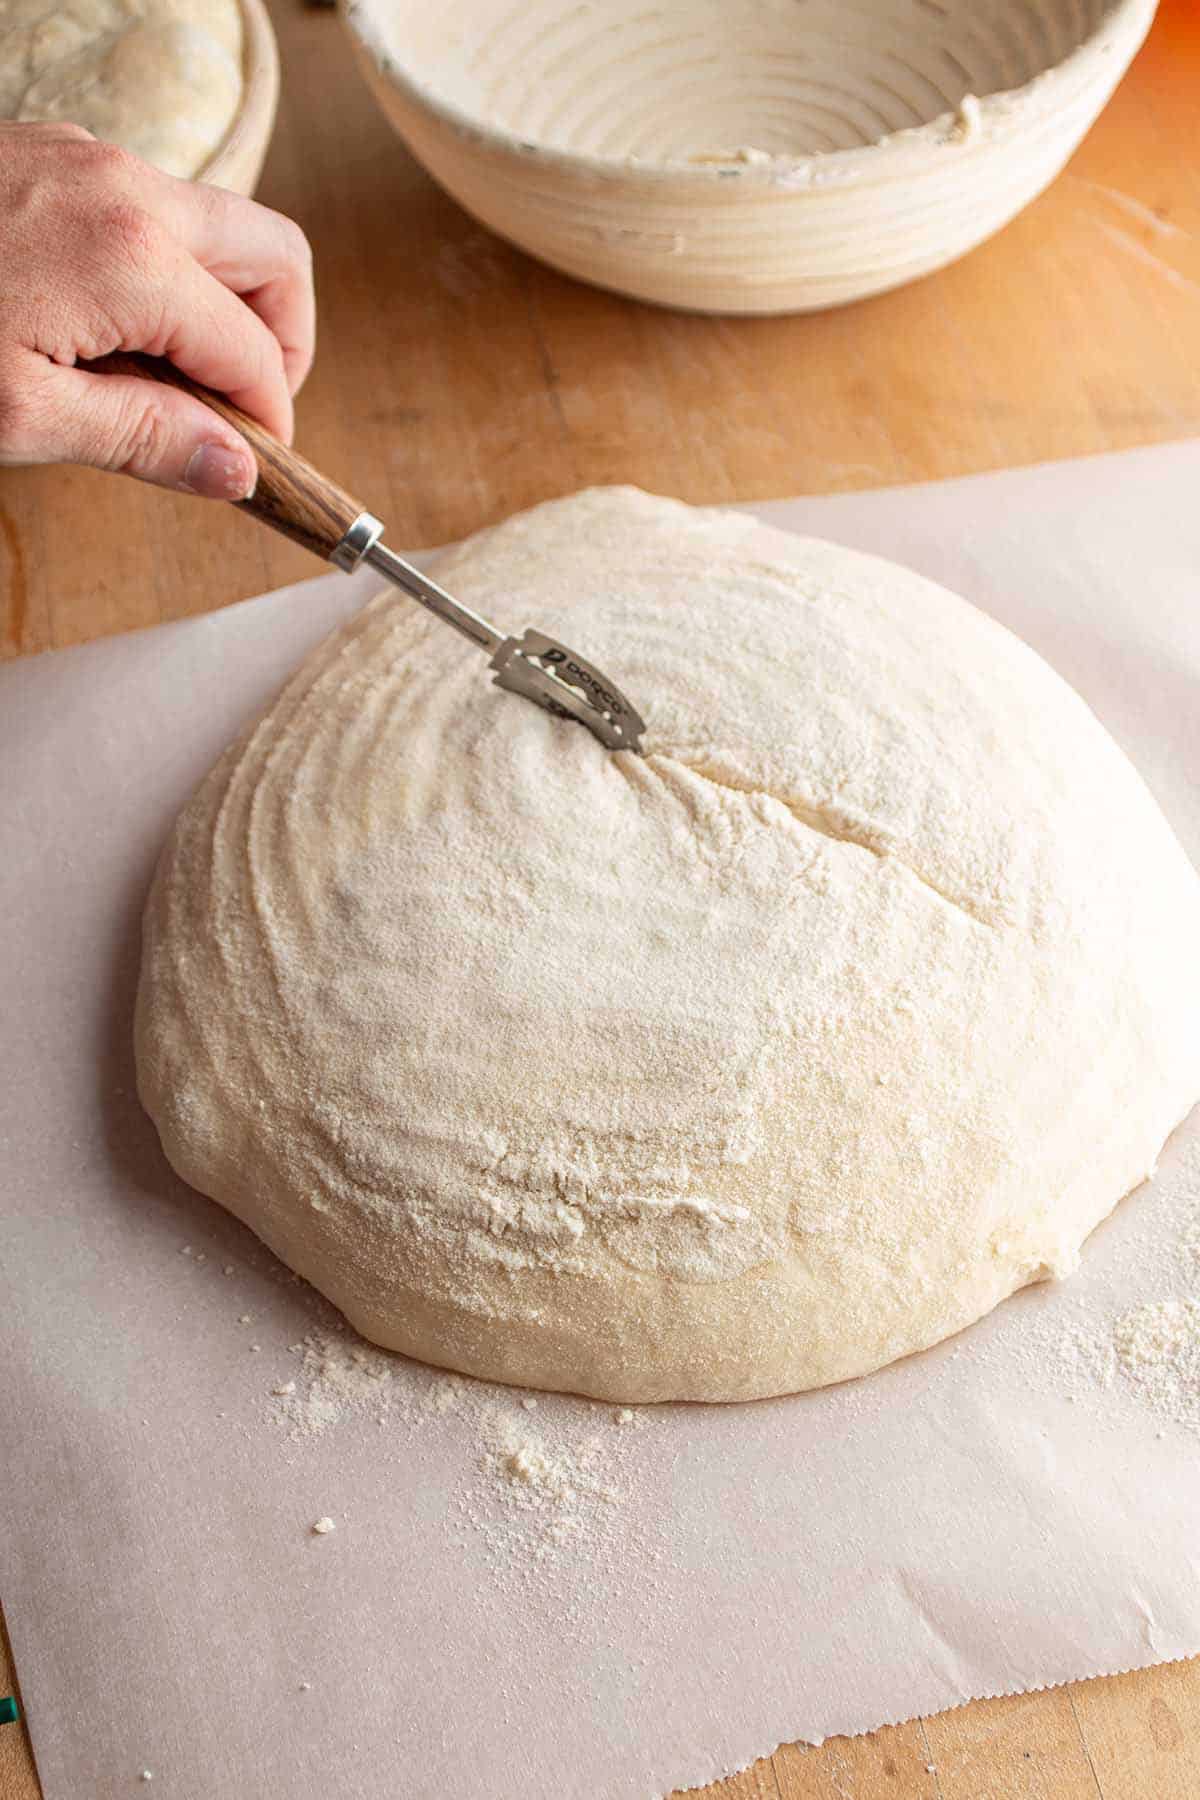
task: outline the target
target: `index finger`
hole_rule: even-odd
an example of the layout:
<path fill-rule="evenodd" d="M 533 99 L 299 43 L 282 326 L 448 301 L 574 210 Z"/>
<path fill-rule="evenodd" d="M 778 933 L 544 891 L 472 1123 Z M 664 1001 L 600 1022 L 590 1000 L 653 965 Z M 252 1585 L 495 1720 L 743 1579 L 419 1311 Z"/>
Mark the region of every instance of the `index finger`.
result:
<path fill-rule="evenodd" d="M 158 313 L 153 334 L 137 334 L 138 341 L 127 341 L 120 347 L 145 350 L 166 357 L 191 378 L 226 396 L 243 411 L 257 419 L 285 443 L 291 442 L 293 416 L 279 341 L 243 301 L 199 266 L 186 252 L 176 246 L 176 266 L 162 268 Z"/>
<path fill-rule="evenodd" d="M 204 270 L 253 310 L 279 342 L 289 392 L 295 395 L 311 367 L 316 332 L 311 250 L 301 229 L 283 214 L 226 190 L 161 175 L 141 197 L 142 204 Z"/>

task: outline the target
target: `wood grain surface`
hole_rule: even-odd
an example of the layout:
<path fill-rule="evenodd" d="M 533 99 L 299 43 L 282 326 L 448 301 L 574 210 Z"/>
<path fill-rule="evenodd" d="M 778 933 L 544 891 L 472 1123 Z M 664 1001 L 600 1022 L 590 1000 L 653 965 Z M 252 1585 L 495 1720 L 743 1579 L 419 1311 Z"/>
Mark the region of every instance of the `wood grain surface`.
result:
<path fill-rule="evenodd" d="M 1166 0 L 1145 51 L 1066 173 L 1012 227 L 961 263 L 908 289 L 839 312 L 790 319 L 730 321 L 665 313 L 572 284 L 489 237 L 428 182 L 376 115 L 330 12 L 274 0 L 285 73 L 279 123 L 259 197 L 299 219 L 315 246 L 322 331 L 317 364 L 298 406 L 297 445 L 385 520 L 396 547 L 444 542 L 543 498 L 594 482 L 625 481 L 704 502 L 872 487 L 1115 449 L 1200 433 L 1200 3 Z M 788 1747 L 705 1793 L 720 1800 L 1196 1800 L 1200 1793 L 1200 1661 L 965 1708 L 817 1749 Z M 305 553 L 231 510 L 78 470 L 0 470 L 0 656 L 24 654 L 193 614 L 320 571 Z M 0 1800 L 33 1800 L 38 1788 L 22 1727 L 0 1728 Z M 0 1693 L 15 1682 L 0 1634 Z"/>

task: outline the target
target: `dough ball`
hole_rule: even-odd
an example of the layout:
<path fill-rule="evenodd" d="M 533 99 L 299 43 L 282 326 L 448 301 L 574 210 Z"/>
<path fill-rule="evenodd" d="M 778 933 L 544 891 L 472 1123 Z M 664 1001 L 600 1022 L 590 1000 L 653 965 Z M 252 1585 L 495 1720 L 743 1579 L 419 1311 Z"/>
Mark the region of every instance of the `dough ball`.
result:
<path fill-rule="evenodd" d="M 120 145 L 174 176 L 194 177 L 218 149 L 235 118 L 242 94 L 242 17 L 237 0 L 77 0 L 65 7 L 48 9 L 41 0 L 0 0 L 0 117 L 81 124 L 103 140 Z"/>
<path fill-rule="evenodd" d="M 627 490 L 598 490 L 546 505 L 476 537 L 438 565 L 444 585 L 507 629 L 542 625 L 609 670 L 649 719 L 645 757 L 606 754 L 586 732 L 488 686 L 483 658 L 401 595 L 383 595 L 327 640 L 207 778 L 174 827 L 149 898 L 136 1032 L 140 1091 L 175 1169 L 235 1213 L 377 1344 L 483 1377 L 623 1401 L 747 1399 L 857 1376 L 958 1332 L 1023 1284 L 1071 1270 L 1087 1233 L 1153 1169 L 1161 1145 L 1200 1093 L 1200 883 L 1140 778 L 1085 705 L 1026 645 L 952 594 L 888 562 Z"/>

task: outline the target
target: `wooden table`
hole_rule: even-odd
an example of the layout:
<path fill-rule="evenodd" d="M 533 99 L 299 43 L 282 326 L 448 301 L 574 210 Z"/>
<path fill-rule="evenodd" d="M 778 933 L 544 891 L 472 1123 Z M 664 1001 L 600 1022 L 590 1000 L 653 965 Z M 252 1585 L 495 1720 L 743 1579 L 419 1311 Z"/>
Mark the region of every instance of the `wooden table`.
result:
<path fill-rule="evenodd" d="M 302 222 L 315 246 L 321 317 L 321 353 L 298 407 L 298 443 L 385 518 L 394 544 L 431 544 L 462 535 L 515 509 L 588 483 L 624 481 L 705 502 L 871 487 L 1114 449 L 1200 433 L 1200 8 L 1195 0 L 1166 0 L 1148 45 L 1096 129 L 1055 187 L 989 246 L 913 288 L 828 315 L 742 322 L 668 314 L 574 285 L 508 249 L 462 215 L 405 156 L 359 83 L 334 16 L 275 0 L 286 77 L 282 114 L 260 196 Z M 815 1749 L 786 1748 L 708 1793 L 737 1800 L 1194 1800 L 1200 1793 L 1200 1661 L 989 1703 Z M 77 470 L 0 470 L 0 656 L 30 653 L 206 610 L 317 571 L 302 553 L 227 511 Z M 39 1792 L 23 1732 L 0 1728 L 0 1797 L 29 1800 Z M 14 1684 L 0 1632 L 0 1693 Z"/>

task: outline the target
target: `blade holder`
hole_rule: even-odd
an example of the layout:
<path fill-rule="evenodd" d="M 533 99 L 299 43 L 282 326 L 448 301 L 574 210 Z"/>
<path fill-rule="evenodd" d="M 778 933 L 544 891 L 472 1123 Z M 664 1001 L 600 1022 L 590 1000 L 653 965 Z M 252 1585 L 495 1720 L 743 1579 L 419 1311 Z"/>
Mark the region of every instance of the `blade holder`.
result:
<path fill-rule="evenodd" d="M 640 752 L 645 723 L 629 701 L 607 676 L 569 647 L 533 628 L 527 628 L 520 638 L 506 637 L 490 660 L 496 685 L 534 701 L 556 716 L 572 719 L 586 726 L 608 749 Z"/>
<path fill-rule="evenodd" d="M 537 630 L 527 629 L 521 638 L 508 637 L 385 544 L 381 521 L 225 397 L 199 385 L 168 362 L 117 351 L 88 365 L 93 372 L 156 381 L 192 394 L 238 430 L 254 454 L 258 477 L 252 494 L 238 507 L 349 574 L 366 562 L 489 657 L 496 685 L 533 701 L 555 715 L 582 723 L 607 749 L 640 752 L 644 721 L 617 687 L 599 669 L 565 645 Z"/>

